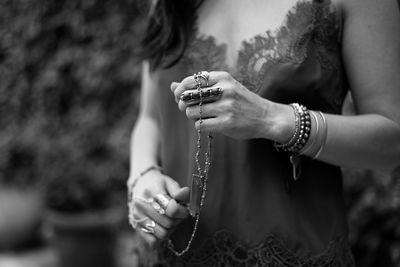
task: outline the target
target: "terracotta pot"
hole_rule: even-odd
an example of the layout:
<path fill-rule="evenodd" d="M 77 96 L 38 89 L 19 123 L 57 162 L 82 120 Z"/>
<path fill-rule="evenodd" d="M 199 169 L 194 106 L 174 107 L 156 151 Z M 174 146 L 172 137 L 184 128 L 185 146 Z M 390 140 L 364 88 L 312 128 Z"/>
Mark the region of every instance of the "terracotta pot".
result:
<path fill-rule="evenodd" d="M 28 245 L 38 238 L 39 234 L 39 227 L 42 220 L 43 212 L 43 202 L 39 190 L 29 189 L 22 189 L 11 187 L 0 187 L 0 250 L 13 250 L 21 248 Z"/>
<path fill-rule="evenodd" d="M 46 221 L 53 232 L 50 242 L 58 254 L 61 266 L 64 267 L 111 267 L 115 266 L 115 249 L 116 245 L 117 229 L 121 218 L 120 213 L 108 210 L 108 211 L 84 213 L 80 214 L 72 214 L 60 213 L 52 211 L 46 214 Z"/>

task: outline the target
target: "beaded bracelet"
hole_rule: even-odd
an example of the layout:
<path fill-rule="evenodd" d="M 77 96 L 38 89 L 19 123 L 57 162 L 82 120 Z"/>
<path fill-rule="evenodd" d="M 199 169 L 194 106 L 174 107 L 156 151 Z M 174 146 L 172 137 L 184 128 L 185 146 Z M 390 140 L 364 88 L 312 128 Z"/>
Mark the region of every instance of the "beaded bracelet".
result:
<path fill-rule="evenodd" d="M 292 146 L 295 143 L 299 136 L 300 132 L 300 118 L 298 110 L 298 108 L 300 105 L 296 103 L 294 103 L 289 105 L 293 108 L 295 116 L 295 129 L 294 133 L 288 142 L 282 144 L 277 142 L 274 143 L 274 147 L 278 150 L 282 150 L 286 151 L 287 148 Z"/>
<path fill-rule="evenodd" d="M 313 111 L 309 111 L 312 116 L 314 117 L 315 123 L 315 139 L 314 137 L 311 141 L 311 144 L 306 148 L 304 150 L 300 151 L 300 155 L 306 154 L 307 152 L 312 150 L 314 146 L 319 135 L 319 122 L 317 117 Z"/>
<path fill-rule="evenodd" d="M 288 151 L 294 154 L 298 154 L 305 145 L 307 142 L 309 138 L 311 129 L 311 118 L 309 112 L 307 108 L 299 104 L 298 111 L 300 115 L 300 131 L 299 136 L 296 141 L 295 144 L 288 148 Z"/>
<path fill-rule="evenodd" d="M 290 104 L 293 108 L 295 115 L 295 131 L 293 135 L 290 140 L 286 143 L 282 144 L 277 142 L 274 143 L 274 147 L 278 150 L 282 150 L 286 152 L 289 152 L 293 154 L 298 154 L 303 147 L 304 147 L 308 140 L 310 135 L 311 127 L 311 118 L 309 112 L 307 108 L 297 103 L 292 103 L 294 104 Z"/>

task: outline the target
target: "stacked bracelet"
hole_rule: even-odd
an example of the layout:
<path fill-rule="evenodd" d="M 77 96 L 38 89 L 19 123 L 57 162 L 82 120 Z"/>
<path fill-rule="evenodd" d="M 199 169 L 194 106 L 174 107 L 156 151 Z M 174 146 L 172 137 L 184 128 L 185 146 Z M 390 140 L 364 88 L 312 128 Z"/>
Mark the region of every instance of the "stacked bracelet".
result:
<path fill-rule="evenodd" d="M 316 112 L 310 111 L 305 107 L 297 103 L 294 103 L 289 105 L 293 108 L 295 116 L 295 129 L 293 134 L 287 143 L 281 143 L 275 142 L 274 147 L 279 151 L 284 151 L 290 153 L 290 161 L 293 167 L 293 177 L 295 181 L 301 176 L 301 160 L 300 155 L 306 154 L 313 159 L 318 159 L 324 148 L 327 138 L 328 127 L 326 118 L 321 111 Z M 311 135 L 311 127 L 315 128 L 313 137 L 309 144 L 307 144 Z M 311 117 L 315 120 L 312 123 Z"/>
<path fill-rule="evenodd" d="M 301 169 L 300 156 L 301 151 L 305 146 L 310 137 L 311 129 L 311 120 L 310 113 L 307 108 L 297 103 L 290 104 L 294 111 L 295 117 L 295 129 L 294 133 L 288 142 L 282 144 L 275 142 L 274 145 L 276 149 L 291 153 L 290 157 L 290 161 L 293 167 L 293 179 L 296 180 L 300 177 L 301 173 Z"/>
<path fill-rule="evenodd" d="M 307 108 L 297 103 L 294 103 L 289 105 L 291 105 L 294 111 L 295 115 L 295 130 L 293 135 L 288 142 L 282 144 L 275 142 L 274 145 L 277 150 L 282 150 L 286 152 L 289 152 L 293 154 L 298 154 L 305 145 L 310 137 L 311 127 L 311 119 L 310 114 Z"/>

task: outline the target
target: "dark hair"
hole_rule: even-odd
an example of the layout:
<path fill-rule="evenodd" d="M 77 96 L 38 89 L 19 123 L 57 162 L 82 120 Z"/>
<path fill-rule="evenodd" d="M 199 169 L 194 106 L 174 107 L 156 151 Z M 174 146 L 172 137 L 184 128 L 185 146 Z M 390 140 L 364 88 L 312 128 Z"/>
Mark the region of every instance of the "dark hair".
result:
<path fill-rule="evenodd" d="M 143 59 L 149 60 L 151 68 L 155 69 L 159 67 L 163 68 L 167 68 L 172 66 L 180 60 L 184 53 L 188 43 L 189 35 L 194 26 L 196 18 L 196 10 L 204 0 L 157 0 L 149 9 L 149 15 L 147 18 L 147 22 L 146 31 L 141 43 L 142 47 L 142 51 L 141 51 Z M 145 0 L 149 2 L 154 2 L 152 1 Z"/>

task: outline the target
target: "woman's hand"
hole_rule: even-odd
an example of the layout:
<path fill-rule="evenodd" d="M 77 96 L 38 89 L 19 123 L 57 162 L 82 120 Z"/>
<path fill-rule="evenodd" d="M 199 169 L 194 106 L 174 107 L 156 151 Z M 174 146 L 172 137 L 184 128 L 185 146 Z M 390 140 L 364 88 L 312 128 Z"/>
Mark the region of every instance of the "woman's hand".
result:
<path fill-rule="evenodd" d="M 287 140 L 290 136 L 290 130 L 286 136 L 281 136 L 281 129 L 278 137 L 275 121 L 279 118 L 273 114 L 286 114 L 290 118 L 292 115 L 294 124 L 294 117 L 290 108 L 286 109 L 286 113 L 276 113 L 277 105 L 274 103 L 257 95 L 246 88 L 232 77 L 229 73 L 220 71 L 214 71 L 209 73 L 208 86 L 207 88 L 204 78 L 201 79 L 203 91 L 209 88 L 221 88 L 223 94 L 217 100 L 202 104 L 202 130 L 206 132 L 211 132 L 220 133 L 238 139 L 263 138 L 273 139 L 278 141 Z M 171 90 L 174 94 L 180 110 L 185 111 L 188 118 L 194 120 L 197 130 L 200 126 L 200 108 L 198 103 L 189 102 L 181 100 L 181 94 L 187 90 L 192 90 L 196 88 L 196 82 L 193 76 L 184 78 L 180 84 L 175 82 L 171 84 Z"/>
<path fill-rule="evenodd" d="M 130 192 L 132 196 L 129 202 L 130 223 L 147 242 L 151 247 L 157 240 L 162 240 L 168 237 L 176 227 L 180 223 L 189 215 L 187 208 L 183 205 L 189 201 L 189 188 L 185 187 L 181 188 L 176 181 L 156 170 L 153 170 L 140 177 L 135 182 L 132 178 L 128 180 L 128 188 L 131 188 Z M 163 203 L 156 202 L 161 199 L 166 202 Z"/>

